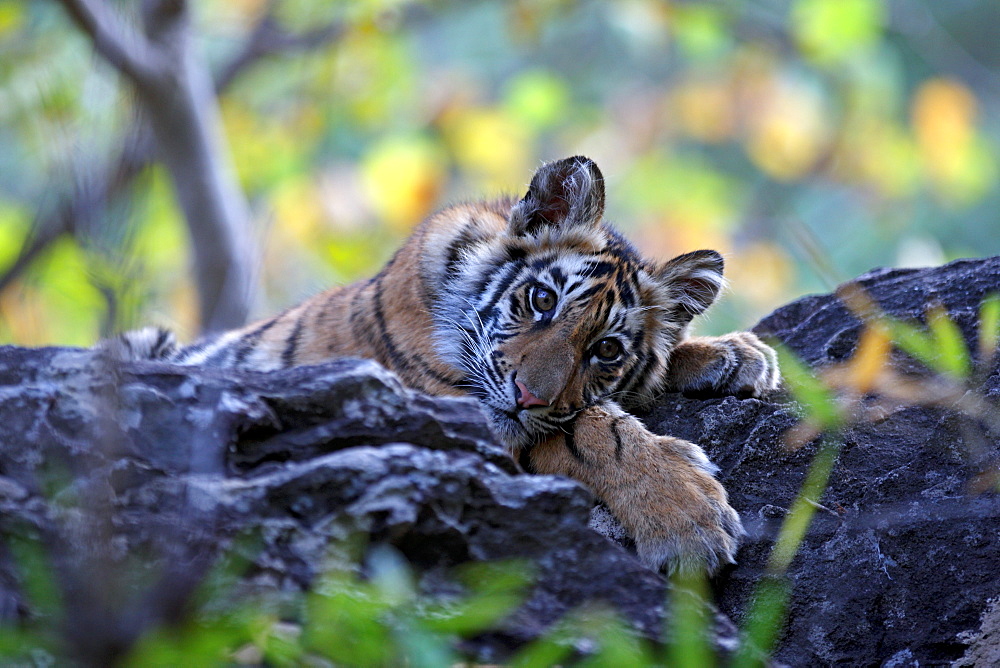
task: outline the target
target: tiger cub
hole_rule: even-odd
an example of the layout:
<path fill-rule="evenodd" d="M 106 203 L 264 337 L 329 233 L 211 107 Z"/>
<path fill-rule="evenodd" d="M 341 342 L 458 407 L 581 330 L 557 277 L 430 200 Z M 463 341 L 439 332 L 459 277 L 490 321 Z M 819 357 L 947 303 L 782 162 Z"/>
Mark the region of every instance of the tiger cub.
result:
<path fill-rule="evenodd" d="M 723 259 L 709 249 L 685 254 L 660 264 L 642 258 L 628 241 L 602 220 L 605 200 L 603 177 L 593 161 L 579 156 L 542 165 L 523 198 L 453 205 L 425 220 L 383 269 L 370 280 L 328 290 L 274 317 L 178 349 L 166 331 L 149 328 L 105 343 L 119 357 L 166 359 L 176 364 L 267 370 L 317 363 L 336 357 L 368 357 L 395 371 L 408 386 L 436 395 L 471 395 L 477 399 L 495 434 L 526 467 L 537 473 L 568 475 L 590 487 L 633 537 L 641 560 L 655 569 L 715 568 L 733 560 L 743 527 L 702 448 L 687 441 L 651 433 L 626 410 L 643 406 L 666 390 L 759 395 L 778 386 L 776 354 L 750 332 L 715 337 L 687 337 L 688 323 L 716 300 L 723 283 Z"/>

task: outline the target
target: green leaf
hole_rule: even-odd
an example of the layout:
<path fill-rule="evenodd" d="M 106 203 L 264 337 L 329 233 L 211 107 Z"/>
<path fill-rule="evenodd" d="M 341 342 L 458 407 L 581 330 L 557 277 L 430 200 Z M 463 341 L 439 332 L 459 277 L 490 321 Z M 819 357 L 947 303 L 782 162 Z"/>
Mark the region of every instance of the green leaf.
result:
<path fill-rule="evenodd" d="M 937 305 L 930 309 L 928 316 L 928 325 L 937 350 L 936 367 L 940 372 L 957 380 L 966 380 L 971 374 L 971 364 L 969 355 L 962 332 L 949 316 L 943 306 Z"/>
<path fill-rule="evenodd" d="M 815 456 L 799 493 L 783 523 L 769 559 L 768 574 L 758 584 L 745 627 L 744 642 L 733 661 L 733 666 L 741 668 L 764 665 L 773 648 L 784 620 L 790 591 L 784 576 L 791 561 L 802 543 L 816 509 L 816 505 L 825 490 L 839 451 L 839 444 L 826 440 Z"/>
<path fill-rule="evenodd" d="M 675 574 L 671 579 L 669 649 L 670 665 L 674 666 L 707 667 L 715 664 L 714 652 L 709 639 L 711 637 L 710 628 L 713 623 L 713 616 L 708 608 L 707 601 L 709 596 L 707 580 L 703 572 Z"/>
<path fill-rule="evenodd" d="M 880 35 L 884 12 L 880 0 L 798 0 L 793 8 L 791 18 L 791 31 L 796 42 L 804 54 L 820 64 L 827 65 L 834 64 L 847 60 L 875 42 Z"/>
<path fill-rule="evenodd" d="M 540 638 L 522 648 L 510 658 L 507 664 L 513 668 L 547 668 L 551 666 L 562 664 L 574 651 L 570 636 L 567 631 L 564 623 L 552 628 Z"/>
<path fill-rule="evenodd" d="M 639 640 L 616 613 L 610 610 L 597 610 L 581 622 L 581 629 L 583 637 L 595 639 L 598 649 L 594 654 L 586 658 L 579 664 L 581 668 L 603 668 L 607 666 L 653 666 L 651 651 L 647 644 Z"/>
<path fill-rule="evenodd" d="M 934 371 L 938 368 L 936 348 L 933 337 L 916 325 L 893 319 L 887 318 L 885 322 L 889 329 L 893 342 L 906 353 L 926 366 Z"/>
<path fill-rule="evenodd" d="M 505 106 L 512 116 L 537 130 L 555 125 L 565 118 L 570 101 L 570 96 L 566 83 L 558 77 L 544 70 L 530 70 L 519 75 L 510 83 L 505 95 Z"/>
<path fill-rule="evenodd" d="M 980 308 L 979 327 L 979 354 L 981 364 L 995 355 L 1000 335 L 1000 293 L 991 293 L 985 297 Z"/>
<path fill-rule="evenodd" d="M 731 47 L 732 39 L 726 15 L 716 7 L 705 4 L 693 4 L 675 5 L 674 20 L 672 25 L 674 36 L 683 52 L 689 57 L 696 60 L 717 56 L 725 52 Z"/>
<path fill-rule="evenodd" d="M 423 626 L 438 633 L 456 634 L 465 637 L 493 628 L 524 601 L 527 587 L 533 579 L 534 574 L 530 564 L 522 561 L 507 561 L 498 563 L 483 562 L 466 564 L 458 569 L 456 575 L 470 590 L 469 595 L 458 601 L 429 605 L 423 608 L 421 616 Z"/>
<path fill-rule="evenodd" d="M 742 643 L 731 664 L 732 668 L 755 668 L 768 664 L 767 659 L 772 651 L 784 622 L 790 593 L 790 589 L 785 578 L 781 576 L 767 575 L 759 581 L 753 597 L 751 611 L 747 618 L 747 624 Z"/>
<path fill-rule="evenodd" d="M 420 668 L 437 668 L 441 666 L 451 666 L 457 664 L 457 656 L 442 636 L 425 630 L 407 620 L 402 620 L 395 632 L 394 637 L 400 648 L 405 661 L 405 665 Z"/>
<path fill-rule="evenodd" d="M 805 409 L 808 419 L 821 431 L 830 431 L 838 429 L 842 424 L 844 419 L 833 392 L 820 380 L 812 372 L 791 350 L 784 346 L 778 344 L 775 348 L 778 354 L 783 380 L 797 402 Z"/>
<path fill-rule="evenodd" d="M 800 546 L 810 524 L 820 497 L 825 489 L 839 450 L 835 443 L 825 442 L 815 456 L 804 483 L 799 493 L 783 523 L 770 557 L 768 567 L 771 572 L 784 573 Z"/>

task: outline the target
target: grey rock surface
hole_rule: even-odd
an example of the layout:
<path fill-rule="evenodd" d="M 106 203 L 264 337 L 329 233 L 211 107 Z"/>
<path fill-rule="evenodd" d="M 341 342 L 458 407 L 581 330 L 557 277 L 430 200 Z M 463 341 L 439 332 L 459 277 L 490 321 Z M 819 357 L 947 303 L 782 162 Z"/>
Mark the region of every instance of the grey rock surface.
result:
<path fill-rule="evenodd" d="M 393 375 L 371 361 L 347 360 L 271 374 L 224 372 L 149 363 L 116 365 L 85 350 L 0 348 L 0 418 L 6 426 L 0 458 L 0 532 L 36 536 L 67 559 L 57 567 L 79 595 L 68 611 L 89 615 L 96 595 L 86 583 L 114 581 L 113 572 L 133 554 L 150 555 L 172 597 L 138 613 L 125 606 L 116 621 L 78 631 L 81 652 L 97 662 L 115 657 L 116 646 L 90 647 L 96 637 L 113 636 L 123 645 L 142 631 L 129 625 L 131 617 L 162 618 L 204 574 L 217 555 L 235 549 L 252 563 L 243 587 L 250 592 L 291 594 L 307 589 L 327 566 L 334 549 L 361 534 L 373 544 L 391 544 L 417 569 L 427 593 L 448 589 L 448 568 L 469 561 L 528 560 L 538 577 L 516 614 L 472 647 L 482 657 L 495 656 L 537 637 L 567 612 L 584 605 L 611 606 L 642 636 L 659 640 L 664 624 L 665 582 L 627 551 L 588 528 L 594 498 L 583 486 L 561 477 L 525 475 L 495 442 L 472 399 L 432 399 L 403 387 Z M 30 613 L 9 555 L 0 552 L 0 620 Z M 735 629 L 720 616 L 715 640 L 722 648 L 735 644 Z M 248 550 L 236 539 L 249 531 L 257 537 Z"/>
<path fill-rule="evenodd" d="M 403 388 L 394 376 L 371 362 L 344 360 L 270 374 L 224 372 L 151 363 L 113 366 L 85 350 L 0 348 L 0 533 L 39 538 L 56 556 L 52 570 L 66 594 L 67 613 L 82 619 L 69 641 L 94 662 L 117 655 L 152 620 L 173 620 L 219 554 L 239 553 L 251 563 L 241 582 L 248 591 L 291 596 L 309 586 L 330 562 L 331 548 L 356 535 L 393 546 L 414 565 L 426 592 L 449 590 L 449 568 L 466 561 L 518 558 L 534 562 L 538 577 L 524 605 L 502 626 L 473 647 L 487 661 L 537 636 L 568 611 L 584 604 L 610 604 L 642 637 L 662 637 L 666 582 L 638 562 L 612 520 L 580 485 L 558 477 L 524 475 L 496 444 L 471 399 L 433 399 Z M 811 527 L 788 572 L 791 608 L 774 658 L 789 665 L 941 663 L 962 660 L 968 665 L 995 651 L 1000 562 L 1000 497 L 982 486 L 1000 458 L 997 434 L 950 406 L 899 406 L 875 420 L 860 420 L 842 434 L 839 457 Z M 818 448 L 815 442 L 790 452 L 783 444 L 801 411 L 786 394 L 761 399 L 665 397 L 643 418 L 652 429 L 701 443 L 721 469 L 720 476 L 750 533 L 735 565 L 712 583 L 721 611 L 713 630 L 715 646 L 731 650 L 737 643 L 731 619 L 744 622 L 779 528 Z M 985 293 L 1000 289 L 1000 258 L 964 261 L 931 270 L 876 270 L 858 281 L 887 313 L 920 321 L 931 303 L 942 303 L 971 344 L 977 335 L 976 312 Z M 834 296 L 813 296 L 781 308 L 758 324 L 757 332 L 782 342 L 816 369 L 846 361 L 854 352 L 862 325 Z M 137 554 L 150 555 L 152 594 L 112 606 L 105 576 Z M 0 622 L 33 614 L 16 563 L 0 541 Z M 996 358 L 971 387 L 994 406 L 1000 398 L 1000 369 Z M 892 362 L 902 373 L 922 374 L 919 364 L 897 352 Z M 249 532 L 256 536 L 250 549 L 240 539 Z"/>
<path fill-rule="evenodd" d="M 1000 456 L 1000 434 L 949 406 L 897 405 L 875 421 L 862 419 L 841 434 L 839 457 L 803 545 L 791 563 L 788 575 L 792 593 L 788 619 L 774 660 L 791 665 L 928 665 L 958 661 L 976 636 L 989 600 L 1000 596 L 1000 497 L 996 475 Z M 797 407 L 784 395 L 765 400 L 728 398 L 696 400 L 674 395 L 659 403 L 645 419 L 652 429 L 701 443 L 722 470 L 720 477 L 751 535 L 738 554 L 738 564 L 715 582 L 720 607 L 738 623 L 743 621 L 764 571 L 780 524 L 799 490 L 819 443 L 815 442 L 790 452 L 783 444 L 783 433 L 796 422 Z M 976 350 L 978 310 L 985 295 L 1000 290 L 1000 258 L 959 261 L 934 269 L 875 270 L 856 280 L 887 314 L 904 320 L 924 321 L 929 304 L 941 303 L 962 331 L 971 350 Z M 849 360 L 863 326 L 834 295 L 806 297 L 775 311 L 754 328 L 761 336 L 781 342 L 816 369 Z M 998 353 L 969 388 L 989 399 L 994 416 L 1000 412 L 1000 357 Z M 898 351 L 892 354 L 893 366 L 904 373 L 920 374 L 922 367 Z"/>

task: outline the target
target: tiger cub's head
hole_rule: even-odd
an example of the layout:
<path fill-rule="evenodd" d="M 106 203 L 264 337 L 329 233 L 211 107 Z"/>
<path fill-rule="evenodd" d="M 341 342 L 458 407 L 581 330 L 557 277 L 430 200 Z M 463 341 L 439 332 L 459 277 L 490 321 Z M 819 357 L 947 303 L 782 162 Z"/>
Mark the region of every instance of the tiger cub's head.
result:
<path fill-rule="evenodd" d="M 507 226 L 501 234 L 487 233 L 473 215 L 448 248 L 448 266 L 441 281 L 437 317 L 442 356 L 465 372 L 472 393 L 479 399 L 499 436 L 511 446 L 527 445 L 573 419 L 580 410 L 608 397 L 627 406 L 642 405 L 662 390 L 671 353 L 689 322 L 715 300 L 723 284 L 723 259 L 714 251 L 696 251 L 659 264 L 645 259 L 617 232 L 602 220 L 605 197 L 603 177 L 594 162 L 581 156 L 546 164 L 537 171 L 524 198 L 499 204 Z"/>

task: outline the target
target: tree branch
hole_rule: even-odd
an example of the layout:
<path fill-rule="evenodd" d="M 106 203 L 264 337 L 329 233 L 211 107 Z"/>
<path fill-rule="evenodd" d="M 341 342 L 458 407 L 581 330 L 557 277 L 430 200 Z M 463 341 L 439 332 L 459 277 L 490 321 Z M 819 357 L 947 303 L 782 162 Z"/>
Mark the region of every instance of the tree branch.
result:
<path fill-rule="evenodd" d="M 159 134 L 184 134 L 203 150 L 187 153 L 189 158 L 197 155 L 210 174 L 224 173 L 227 168 L 205 160 L 219 149 L 209 146 L 212 133 L 197 130 L 204 120 L 194 123 L 196 99 L 207 100 L 205 93 L 186 98 L 186 124 L 170 118 L 164 108 L 178 105 L 177 93 L 162 90 L 162 69 L 151 62 L 179 62 L 184 46 L 186 23 L 186 2 L 182 0 L 152 0 L 143 4 L 147 37 L 133 31 L 127 33 L 101 0 L 59 0 L 79 27 L 91 37 L 96 51 L 134 82 L 148 110 L 147 119 L 137 119 L 125 135 L 142 139 L 126 142 L 117 159 L 105 169 L 103 178 L 76 179 L 77 183 L 97 184 L 83 191 L 78 187 L 69 202 L 48 214 L 38 216 L 33 225 L 34 235 L 15 261 L 0 276 L 0 292 L 10 286 L 50 245 L 67 233 L 86 243 L 88 222 L 97 218 L 100 208 L 121 196 L 156 156 L 148 121 L 159 113 Z M 241 252 L 231 246 L 240 239 L 223 242 L 217 235 L 230 236 L 236 232 L 213 229 L 211 219 L 250 216 L 247 207 L 234 204 L 233 189 L 224 185 L 227 178 L 204 178 L 201 183 L 182 175 L 175 182 L 192 238 L 202 306 L 202 326 L 207 330 L 225 328 L 239 324 L 241 307 L 222 313 L 238 283 L 250 279 L 245 271 L 238 271 L 230 278 L 225 270 L 225 256 Z M 259 61 L 272 55 L 313 50 L 341 38 L 346 28 L 340 20 L 300 33 L 291 33 L 282 28 L 275 15 L 276 0 L 272 0 L 235 55 L 219 71 L 211 88 L 217 96 L 225 92 L 240 75 Z M 183 172 L 177 161 L 186 159 L 178 154 L 178 142 L 170 141 L 166 147 L 161 141 L 161 158 Z M 199 193 L 205 183 L 217 193 L 227 190 L 226 203 Z M 222 292 L 230 291 L 228 298 L 206 292 L 206 283 L 220 285 Z M 157 48 L 175 54 L 170 58 L 157 57 Z M 177 77 L 174 82 L 192 84 L 191 78 Z M 201 214 L 207 208 L 215 212 L 208 218 Z M 211 207 L 213 199 L 224 206 Z"/>
<path fill-rule="evenodd" d="M 269 11 L 262 16 L 244 43 L 243 47 L 220 71 L 216 79 L 216 90 L 221 93 L 247 68 L 265 58 L 273 55 L 307 51 L 322 47 L 339 39 L 345 31 L 345 25 L 340 21 L 334 21 L 315 29 L 298 34 L 289 33 L 281 27 L 273 12 Z"/>
<path fill-rule="evenodd" d="M 138 85 L 146 85 L 154 78 L 160 68 L 155 65 L 156 60 L 147 40 L 134 30 L 126 30 L 102 0 L 58 0 L 79 28 L 90 37 L 95 50 L 114 67 Z"/>

